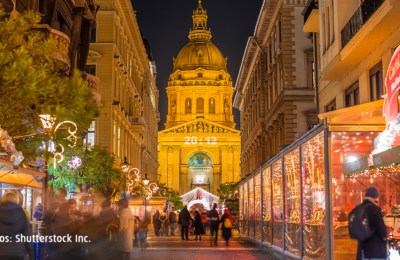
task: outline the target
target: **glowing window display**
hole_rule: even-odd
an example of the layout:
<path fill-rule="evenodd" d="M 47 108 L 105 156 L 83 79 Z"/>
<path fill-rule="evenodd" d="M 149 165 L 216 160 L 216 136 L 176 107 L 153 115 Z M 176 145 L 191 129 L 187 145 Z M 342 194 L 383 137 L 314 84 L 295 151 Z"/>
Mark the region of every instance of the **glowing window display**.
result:
<path fill-rule="evenodd" d="M 243 186 L 243 195 L 244 193 L 243 202 L 244 216 L 243 227 L 243 234 L 247 236 L 248 234 L 248 221 L 249 217 L 248 212 L 248 182 L 246 182 Z"/>
<path fill-rule="evenodd" d="M 300 170 L 299 151 L 299 147 L 293 151 L 287 154 L 284 158 L 284 168 L 285 172 L 284 176 L 285 190 L 285 250 L 286 250 L 297 255 L 301 255 L 301 231 L 300 227 L 301 207 Z"/>
<path fill-rule="evenodd" d="M 254 238 L 254 219 L 255 221 L 254 214 L 254 179 L 250 179 L 248 183 L 249 187 L 248 186 L 249 192 L 249 207 L 248 216 L 249 222 L 248 226 L 249 230 L 249 236 L 253 238 Z"/>
<path fill-rule="evenodd" d="M 268 168 L 264 169 L 263 172 L 263 225 L 263 239 L 265 243 L 271 244 L 271 171 L 269 166 Z"/>
<path fill-rule="evenodd" d="M 273 205 L 272 203 L 273 209 L 273 239 L 272 241 L 273 245 L 278 247 L 283 248 L 283 204 L 282 169 L 282 158 L 272 165 L 272 197 Z"/>
<path fill-rule="evenodd" d="M 244 219 L 243 214 L 243 196 L 244 198 L 243 191 L 243 186 L 240 186 L 239 189 L 239 196 L 240 194 L 239 201 L 239 230 L 240 234 L 243 234 L 243 223 Z"/>
<path fill-rule="evenodd" d="M 324 133 L 322 132 L 302 145 L 302 156 L 302 180 L 303 204 L 302 216 L 303 224 L 303 250 L 304 258 L 309 259 L 324 259 L 326 254 L 325 235 L 325 187 L 324 154 Z"/>
<path fill-rule="evenodd" d="M 355 161 L 363 157 L 370 155 L 374 148 L 374 142 L 379 140 L 378 136 L 381 132 L 373 132 L 350 131 L 346 132 L 331 132 L 331 142 L 332 188 L 332 205 L 333 231 L 333 250 L 334 258 L 341 259 L 339 258 L 356 259 L 357 242 L 349 238 L 348 227 L 348 215 L 350 211 L 363 201 L 365 193 L 366 187 L 373 185 L 377 187 L 380 193 L 381 198 L 389 202 L 390 198 L 392 197 L 391 203 L 394 205 L 398 204 L 396 199 L 400 197 L 400 190 L 396 188 L 399 182 L 396 178 L 400 177 L 397 172 L 391 173 L 392 177 L 396 184 L 385 176 L 380 174 L 376 174 L 374 170 L 357 173 L 345 177 L 343 171 L 343 164 Z M 379 200 L 379 206 L 382 208 L 384 216 L 390 210 L 389 205 L 382 200 Z"/>
<path fill-rule="evenodd" d="M 255 239 L 259 241 L 261 241 L 261 209 L 262 205 L 261 198 L 261 174 L 257 174 L 254 179 L 255 191 Z"/>

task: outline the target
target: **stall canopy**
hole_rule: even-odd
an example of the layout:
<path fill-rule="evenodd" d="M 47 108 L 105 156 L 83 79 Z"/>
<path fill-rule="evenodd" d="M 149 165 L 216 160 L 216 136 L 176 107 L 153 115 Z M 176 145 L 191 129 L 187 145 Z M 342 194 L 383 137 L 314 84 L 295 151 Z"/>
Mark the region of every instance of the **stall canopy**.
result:
<path fill-rule="evenodd" d="M 0 158 L 0 183 L 12 184 L 12 185 L 25 187 L 41 189 L 42 187 L 38 182 L 36 178 L 39 177 L 45 177 L 46 174 L 26 168 L 14 166 L 12 162 Z"/>

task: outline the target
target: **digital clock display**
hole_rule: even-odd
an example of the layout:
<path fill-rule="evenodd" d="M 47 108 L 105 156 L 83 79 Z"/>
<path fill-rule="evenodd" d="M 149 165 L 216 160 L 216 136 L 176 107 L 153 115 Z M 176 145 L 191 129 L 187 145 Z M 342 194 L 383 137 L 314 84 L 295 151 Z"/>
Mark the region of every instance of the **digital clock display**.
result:
<path fill-rule="evenodd" d="M 210 145 L 216 145 L 217 143 L 217 138 L 215 137 L 208 137 L 203 140 L 201 137 L 198 141 L 197 137 L 185 137 L 185 145 L 195 145 L 199 143 L 200 145 L 204 143 Z"/>

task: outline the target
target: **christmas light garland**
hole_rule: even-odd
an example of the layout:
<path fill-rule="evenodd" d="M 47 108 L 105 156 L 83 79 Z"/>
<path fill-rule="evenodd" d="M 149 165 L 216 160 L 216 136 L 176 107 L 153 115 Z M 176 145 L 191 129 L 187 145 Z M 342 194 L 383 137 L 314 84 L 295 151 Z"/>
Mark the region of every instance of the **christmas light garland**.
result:
<path fill-rule="evenodd" d="M 197 203 L 203 204 L 205 207 L 209 209 L 211 204 L 218 203 L 219 199 L 219 196 L 214 195 L 206 191 L 200 187 L 197 187 L 191 191 L 181 196 L 180 196 L 182 200 L 183 204 L 188 205 L 189 208 L 193 205 Z"/>

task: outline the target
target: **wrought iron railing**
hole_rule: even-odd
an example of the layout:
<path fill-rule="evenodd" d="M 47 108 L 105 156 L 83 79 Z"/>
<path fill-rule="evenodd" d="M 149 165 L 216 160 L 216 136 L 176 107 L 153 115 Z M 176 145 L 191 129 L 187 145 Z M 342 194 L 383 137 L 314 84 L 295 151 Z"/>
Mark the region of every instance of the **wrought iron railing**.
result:
<path fill-rule="evenodd" d="M 318 9 L 318 1 L 316 0 L 311 0 L 311 1 L 305 13 L 304 14 L 304 23 L 306 23 L 306 22 L 312 11 L 312 10 L 317 9 Z"/>
<path fill-rule="evenodd" d="M 360 6 L 344 27 L 341 32 L 341 36 L 342 50 L 347 44 L 355 35 L 368 20 L 382 4 L 386 0 L 364 0 Z"/>

